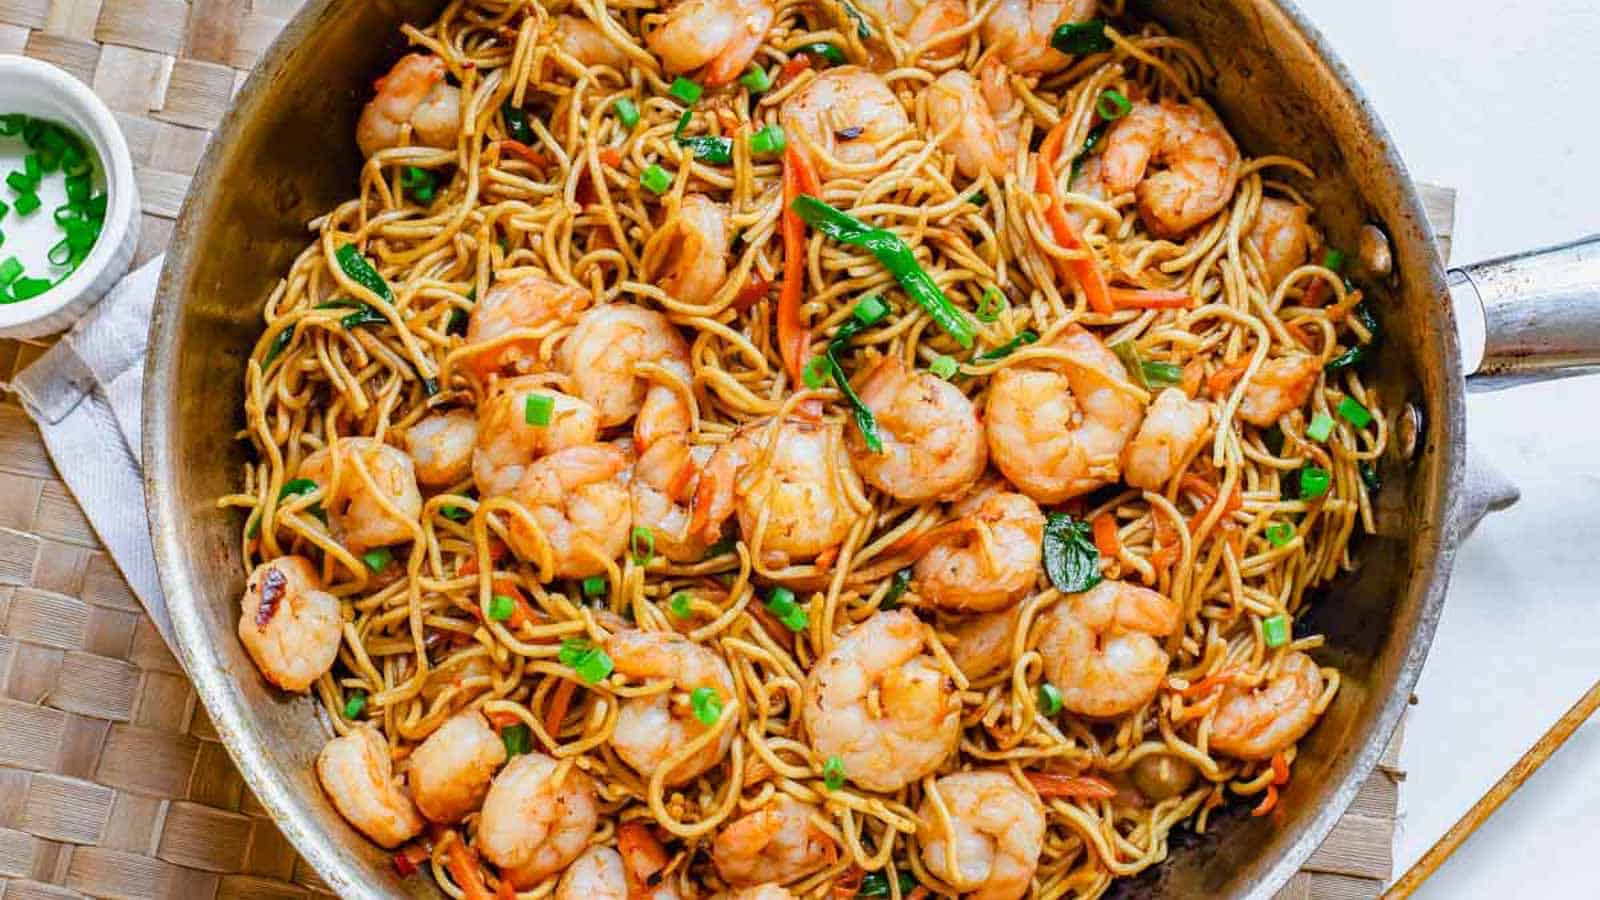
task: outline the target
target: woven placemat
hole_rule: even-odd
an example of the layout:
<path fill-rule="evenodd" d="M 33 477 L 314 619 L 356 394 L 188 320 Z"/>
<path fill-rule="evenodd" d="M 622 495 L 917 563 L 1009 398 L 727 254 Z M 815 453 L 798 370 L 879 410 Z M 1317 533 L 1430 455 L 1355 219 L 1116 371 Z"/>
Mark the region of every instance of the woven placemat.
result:
<path fill-rule="evenodd" d="M 128 898 L 293 898 L 325 893 L 326 887 L 296 854 L 246 789 L 181 669 L 96 540 L 79 507 L 56 475 L 37 432 L 11 395 L 0 401 L 0 900 L 88 896 Z M 249 69 L 301 0 L 0 0 L 0 52 L 20 53 L 57 64 L 90 85 L 115 112 L 130 144 L 144 207 L 137 265 L 163 251 L 206 142 Z M 1279 896 L 1296 900 L 1374 898 L 1391 872 L 1391 845 L 1399 781 L 1397 736 L 1389 754 L 1323 847 Z M 0 341 L 0 379 L 7 379 L 41 353 L 47 342 Z M 1425 189 L 1435 228 L 1447 248 L 1455 205 L 1452 191 Z"/>

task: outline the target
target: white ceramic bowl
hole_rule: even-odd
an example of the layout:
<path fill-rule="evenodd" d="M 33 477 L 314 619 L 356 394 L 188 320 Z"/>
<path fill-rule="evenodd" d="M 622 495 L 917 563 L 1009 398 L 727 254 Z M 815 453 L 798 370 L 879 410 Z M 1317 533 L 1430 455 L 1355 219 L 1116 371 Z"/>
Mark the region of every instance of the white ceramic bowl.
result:
<path fill-rule="evenodd" d="M 48 63 L 16 55 L 0 54 L 0 114 L 19 113 L 64 123 L 91 144 L 104 171 L 108 196 L 107 210 L 101 233 L 90 253 L 68 277 L 39 296 L 23 301 L 0 305 L 0 337 L 35 337 L 66 329 L 109 291 L 127 270 L 132 261 L 138 240 L 139 212 L 138 190 L 127 144 L 110 110 L 87 86 L 66 72 Z"/>

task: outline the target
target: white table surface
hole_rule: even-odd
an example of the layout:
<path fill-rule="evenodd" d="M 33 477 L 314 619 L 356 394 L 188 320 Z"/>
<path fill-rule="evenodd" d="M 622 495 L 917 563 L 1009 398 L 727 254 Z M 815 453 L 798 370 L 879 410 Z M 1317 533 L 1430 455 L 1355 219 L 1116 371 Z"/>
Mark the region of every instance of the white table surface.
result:
<path fill-rule="evenodd" d="M 1419 685 L 1404 744 L 1401 814 L 1395 849 L 1396 874 L 1408 868 L 1600 674 L 1600 378 L 1585 378 L 1468 398 L 1469 439 L 1521 487 L 1523 500 L 1513 509 L 1492 515 L 1460 551 L 1445 612 Z M 1600 85 L 1600 4 L 1593 0 L 1529 0 L 1521 5 L 1470 0 L 1299 0 L 1363 84 L 1392 133 L 1414 177 L 1459 189 L 1454 260 L 1473 261 L 1600 232 L 1600 119 L 1593 102 Z M 1600 725 L 1599 721 L 1588 724 L 1445 864 L 1417 896 L 1428 898 L 1528 897 L 1600 897 L 1600 861 L 1593 835 L 1600 826 Z"/>

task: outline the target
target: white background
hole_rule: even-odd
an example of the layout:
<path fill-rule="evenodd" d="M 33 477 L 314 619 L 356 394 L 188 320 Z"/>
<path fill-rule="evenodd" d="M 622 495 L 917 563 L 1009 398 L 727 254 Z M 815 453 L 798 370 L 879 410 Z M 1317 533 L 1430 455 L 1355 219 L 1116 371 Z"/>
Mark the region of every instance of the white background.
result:
<path fill-rule="evenodd" d="M 1460 551 L 1444 616 L 1421 679 L 1406 733 L 1395 873 L 1405 871 L 1600 674 L 1600 377 L 1471 396 L 1468 403 L 1470 440 L 1521 487 L 1520 505 L 1490 517 Z M 1454 261 L 1468 262 L 1600 232 L 1600 3 L 1595 0 L 1528 0 L 1519 4 L 1478 0 L 1298 0 L 1371 96 L 1414 177 L 1459 189 Z M 1600 725 L 1599 720 L 1580 730 L 1434 877 L 1418 896 L 1429 898 L 1528 897 L 1600 897 Z"/>

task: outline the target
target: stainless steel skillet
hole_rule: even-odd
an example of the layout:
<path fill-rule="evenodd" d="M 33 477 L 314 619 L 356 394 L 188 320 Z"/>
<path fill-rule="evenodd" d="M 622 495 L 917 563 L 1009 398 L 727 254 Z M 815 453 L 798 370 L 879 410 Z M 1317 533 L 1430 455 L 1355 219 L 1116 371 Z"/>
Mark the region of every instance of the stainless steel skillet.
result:
<path fill-rule="evenodd" d="M 1317 730 L 1306 740 L 1279 817 L 1224 816 L 1206 836 L 1175 835 L 1167 863 L 1114 889 L 1120 896 L 1271 896 L 1323 840 L 1377 761 L 1406 702 L 1437 622 L 1456 543 L 1487 508 L 1515 498 L 1506 486 L 1469 480 L 1463 414 L 1464 376 L 1478 361 L 1463 365 L 1451 292 L 1470 310 L 1480 301 L 1489 311 L 1485 369 L 1515 377 L 1541 377 L 1551 366 L 1600 363 L 1600 319 L 1595 316 L 1600 253 L 1592 242 L 1448 273 L 1438 264 L 1419 200 L 1388 136 L 1348 73 L 1303 16 L 1288 3 L 1269 0 L 1134 0 L 1130 8 L 1203 45 L 1220 72 L 1213 98 L 1247 153 L 1286 152 L 1314 166 L 1321 178 L 1307 187 L 1333 244 L 1353 247 L 1364 224 L 1375 223 L 1390 237 L 1393 274 L 1369 280 L 1387 338 L 1372 371 L 1403 434 L 1381 466 L 1380 534 L 1359 541 L 1360 569 L 1326 592 L 1304 626 L 1329 638 L 1321 657 L 1345 671 L 1345 687 Z M 310 0 L 268 52 L 216 134 L 179 222 L 163 276 L 152 332 L 145 401 L 146 490 L 158 561 L 187 671 L 248 783 L 298 850 L 344 896 L 442 896 L 428 878 L 394 878 L 386 854 L 347 827 L 315 784 L 311 762 L 327 737 L 310 701 L 274 693 L 257 677 L 235 636 L 241 567 L 237 555 L 237 520 L 217 513 L 214 499 L 235 489 L 245 448 L 230 437 L 240 424 L 241 372 L 260 329 L 260 307 L 306 239 L 304 223 L 348 196 L 360 166 L 352 126 L 374 76 L 402 51 L 398 22 L 427 22 L 443 4 L 437 0 Z"/>

